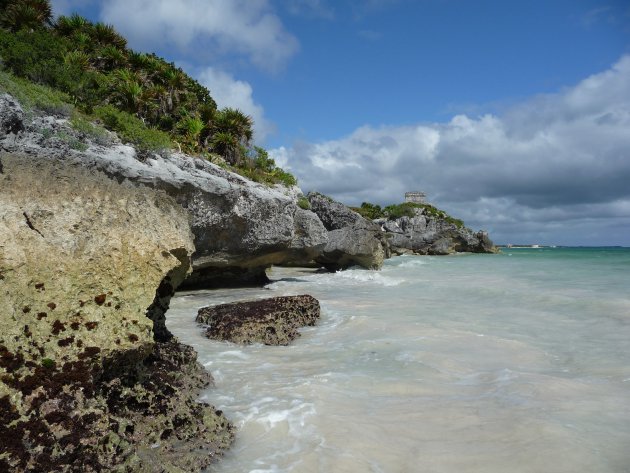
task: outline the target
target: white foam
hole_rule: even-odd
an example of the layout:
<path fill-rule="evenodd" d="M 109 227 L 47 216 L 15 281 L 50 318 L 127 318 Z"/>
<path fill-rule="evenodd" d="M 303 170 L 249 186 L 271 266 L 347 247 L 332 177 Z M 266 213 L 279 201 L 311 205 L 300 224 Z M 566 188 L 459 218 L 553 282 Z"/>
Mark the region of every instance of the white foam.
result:
<path fill-rule="evenodd" d="M 379 272 L 366 270 L 351 270 L 339 271 L 333 275 L 333 281 L 336 282 L 347 280 L 352 282 L 365 283 L 370 283 L 387 287 L 396 286 L 401 284 L 406 281 L 401 278 L 394 278 L 386 276 Z"/>
<path fill-rule="evenodd" d="M 398 268 L 414 268 L 420 266 L 428 265 L 429 263 L 430 262 L 426 259 L 421 257 L 416 257 L 413 259 L 409 258 L 397 265 Z"/>
<path fill-rule="evenodd" d="M 218 356 L 223 357 L 228 357 L 237 358 L 241 360 L 246 360 L 250 359 L 251 356 L 239 350 L 229 350 L 218 353 Z"/>
<path fill-rule="evenodd" d="M 316 327 L 307 329 L 291 347 L 240 346 L 207 341 L 193 322 L 195 308 L 201 303 L 212 303 L 212 294 L 179 302 L 176 296 L 166 322 L 183 342 L 193 344 L 216 379 L 216 388 L 205 391 L 204 399 L 223 411 L 240 429 L 235 447 L 212 469 L 218 473 L 238 471 L 276 473 L 418 471 L 418 467 L 437 473 L 481 473 L 548 471 L 551 464 L 555 472 L 592 471 L 608 473 L 625 472 L 630 435 L 630 372 L 626 364 L 630 356 L 627 294 L 609 292 L 606 276 L 583 272 L 588 280 L 572 285 L 573 270 L 558 271 L 550 278 L 538 259 L 525 268 L 523 258 L 465 256 L 441 259 L 410 256 L 389 260 L 381 272 L 352 269 L 332 274 L 299 274 L 279 268 L 272 276 L 286 278 L 269 285 L 274 294 L 310 293 L 321 302 L 322 316 Z M 220 291 L 220 300 L 269 296 L 270 290 Z"/>

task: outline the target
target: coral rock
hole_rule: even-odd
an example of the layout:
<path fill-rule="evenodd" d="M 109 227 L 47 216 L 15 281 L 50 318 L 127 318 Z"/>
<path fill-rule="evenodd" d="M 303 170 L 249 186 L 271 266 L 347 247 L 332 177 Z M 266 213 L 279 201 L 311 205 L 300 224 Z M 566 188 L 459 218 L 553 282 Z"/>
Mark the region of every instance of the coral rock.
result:
<path fill-rule="evenodd" d="M 276 297 L 253 301 L 224 304 L 200 309 L 196 321 L 209 326 L 206 332 L 206 336 L 212 339 L 229 341 L 240 344 L 263 343 L 267 345 L 287 345 L 299 335 L 298 328 L 304 326 L 311 326 L 315 324 L 320 315 L 320 309 L 319 302 L 310 295 Z"/>

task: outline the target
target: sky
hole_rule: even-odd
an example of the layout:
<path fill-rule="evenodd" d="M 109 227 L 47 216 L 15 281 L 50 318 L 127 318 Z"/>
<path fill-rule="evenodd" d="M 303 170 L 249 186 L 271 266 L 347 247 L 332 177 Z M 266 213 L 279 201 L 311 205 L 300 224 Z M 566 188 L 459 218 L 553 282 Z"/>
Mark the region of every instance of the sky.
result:
<path fill-rule="evenodd" d="M 81 13 L 91 19 L 113 24 L 136 50 L 155 52 L 176 64 L 209 88 L 219 106 L 235 106 L 255 118 L 255 142 L 267 148 L 278 164 L 295 174 L 303 191 L 321 191 L 351 206 L 366 201 L 383 205 L 402 202 L 405 191 L 424 190 L 431 203 L 464 220 L 470 228 L 487 230 L 496 243 L 531 243 L 555 245 L 630 245 L 630 3 L 626 0 L 90 0 L 52 0 L 55 14 Z"/>

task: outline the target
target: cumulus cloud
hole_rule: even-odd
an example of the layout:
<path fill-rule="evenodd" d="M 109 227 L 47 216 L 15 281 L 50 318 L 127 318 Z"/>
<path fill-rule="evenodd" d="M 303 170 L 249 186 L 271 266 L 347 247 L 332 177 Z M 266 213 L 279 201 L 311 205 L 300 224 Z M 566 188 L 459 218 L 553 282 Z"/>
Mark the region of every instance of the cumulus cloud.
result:
<path fill-rule="evenodd" d="M 228 107 L 236 108 L 250 116 L 254 119 L 255 135 L 255 142 L 262 143 L 269 134 L 275 131 L 275 126 L 264 115 L 264 111 L 262 106 L 254 101 L 252 88 L 248 82 L 237 80 L 229 74 L 214 68 L 208 67 L 197 74 L 198 80 L 209 89 L 219 108 Z"/>
<path fill-rule="evenodd" d="M 138 49 L 153 50 L 160 46 L 178 47 L 181 54 L 187 54 L 193 57 L 210 53 L 235 55 L 239 54 L 248 58 L 252 63 L 265 70 L 276 70 L 284 65 L 287 61 L 298 49 L 297 39 L 287 31 L 267 0 L 110 0 L 101 2 L 101 16 L 104 21 L 114 24 L 129 40 L 131 45 Z"/>
<path fill-rule="evenodd" d="M 386 203 L 400 202 L 406 190 L 425 190 L 433 202 L 467 221 L 470 225 L 490 230 L 498 241 L 515 241 L 519 236 L 543 243 L 567 243 L 567 232 L 571 233 L 572 243 L 630 242 L 630 78 L 630 56 L 624 56 L 608 70 L 587 78 L 571 88 L 552 94 L 534 97 L 511 108 L 499 116 L 490 114 L 473 117 L 458 114 L 448 122 L 397 127 L 361 127 L 347 137 L 320 143 L 296 143 L 292 147 L 273 150 L 272 155 L 279 162 L 284 163 L 299 177 L 303 189 L 316 189 L 332 195 L 349 204 L 359 204 L 363 201 Z"/>

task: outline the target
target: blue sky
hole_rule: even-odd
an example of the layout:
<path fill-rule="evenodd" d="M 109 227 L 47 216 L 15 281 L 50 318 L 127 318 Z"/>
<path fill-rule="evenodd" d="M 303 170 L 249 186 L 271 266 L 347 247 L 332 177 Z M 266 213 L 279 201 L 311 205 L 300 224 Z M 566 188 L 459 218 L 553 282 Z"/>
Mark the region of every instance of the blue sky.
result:
<path fill-rule="evenodd" d="M 208 87 L 220 106 L 237 106 L 255 118 L 258 142 L 269 148 L 278 162 L 296 174 L 304 191 L 318 189 L 352 205 L 367 201 L 386 204 L 400 201 L 405 190 L 425 190 L 437 205 L 464 219 L 470 227 L 487 229 L 498 243 L 529 241 L 546 244 L 630 244 L 630 4 L 622 0 L 354 0 L 52 0 L 57 14 L 77 11 L 93 19 L 114 24 L 137 50 L 153 51 L 177 63 Z"/>

